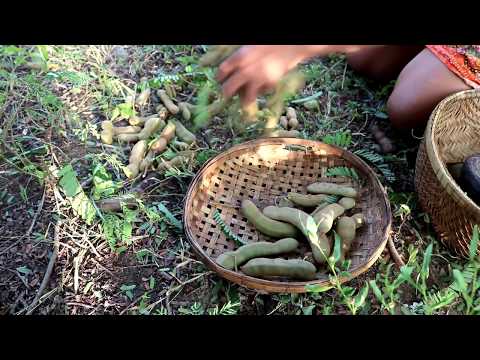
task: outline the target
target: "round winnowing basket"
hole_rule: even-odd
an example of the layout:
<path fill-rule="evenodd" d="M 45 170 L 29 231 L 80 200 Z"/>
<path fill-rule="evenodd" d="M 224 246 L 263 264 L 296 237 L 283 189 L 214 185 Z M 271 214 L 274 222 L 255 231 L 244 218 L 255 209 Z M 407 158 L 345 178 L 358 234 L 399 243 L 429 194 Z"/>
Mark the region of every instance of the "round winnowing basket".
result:
<path fill-rule="evenodd" d="M 458 255 L 468 256 L 468 249 L 474 225 L 480 223 L 480 207 L 471 200 L 462 190 L 447 169 L 447 164 L 462 162 L 469 156 L 480 152 L 480 90 L 468 90 L 450 96 L 441 101 L 431 115 L 417 157 L 416 165 L 415 184 L 421 206 L 430 215 L 431 221 L 441 241 Z"/>
<path fill-rule="evenodd" d="M 242 239 L 251 242 L 272 240 L 256 231 L 240 212 L 241 200 L 249 198 L 261 208 L 268 205 L 276 204 L 279 199 L 291 191 L 306 193 L 306 186 L 316 181 L 327 181 L 347 184 L 356 187 L 359 193 L 356 206 L 351 213 L 362 212 L 365 217 L 365 225 L 358 232 L 348 256 L 351 260 L 350 274 L 354 277 L 366 271 L 377 260 L 384 248 L 390 232 L 391 222 L 391 210 L 385 191 L 375 174 L 362 160 L 353 154 L 340 148 L 309 140 L 286 138 L 271 138 L 251 141 L 233 147 L 207 162 L 192 181 L 186 196 L 183 220 L 187 237 L 194 250 L 208 267 L 224 278 L 243 286 L 265 292 L 301 293 L 306 291 L 306 284 L 329 285 L 327 271 L 319 271 L 317 280 L 305 282 L 282 279 L 275 280 L 267 280 L 251 277 L 239 272 L 228 270 L 218 265 L 215 260 L 220 254 L 235 249 L 234 242 L 226 238 L 214 218 L 215 211 L 219 211 L 224 222 Z M 326 169 L 339 166 L 354 167 L 361 180 L 361 186 L 345 177 L 326 177 Z M 299 258 L 309 250 L 306 240 L 296 255 L 291 257 Z M 347 281 L 351 278 L 341 278 L 342 282 Z"/>

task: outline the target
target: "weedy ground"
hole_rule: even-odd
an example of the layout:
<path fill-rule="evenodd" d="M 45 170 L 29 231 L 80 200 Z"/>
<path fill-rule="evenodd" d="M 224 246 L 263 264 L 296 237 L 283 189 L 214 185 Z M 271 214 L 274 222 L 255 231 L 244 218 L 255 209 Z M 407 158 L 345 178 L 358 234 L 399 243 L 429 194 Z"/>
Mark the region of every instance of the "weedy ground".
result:
<path fill-rule="evenodd" d="M 400 272 L 387 248 L 377 263 L 366 273 L 336 289 L 297 295 L 267 295 L 254 292 L 223 280 L 206 268 L 193 253 L 182 231 L 182 200 L 195 171 L 208 159 L 233 145 L 250 139 L 235 133 L 221 113 L 210 126 L 197 132 L 200 146 L 193 163 L 185 168 L 141 180 L 144 206 L 137 210 L 110 217 L 93 208 L 92 221 L 87 221 L 75 213 L 58 181 L 60 169 L 70 164 L 69 180 L 90 199 L 113 196 L 105 188 L 126 192 L 138 185 L 127 182 L 120 169 L 127 161 L 127 153 L 118 147 L 101 144 L 98 131 L 99 122 L 125 111 L 125 97 L 141 88 L 143 78 L 154 89 L 169 83 L 177 84 L 179 99 L 194 102 L 201 88 L 211 80 L 211 75 L 198 68 L 196 62 L 206 48 L 200 46 L 0 46 L 0 314 L 140 314 L 144 315 L 187 314 L 410 314 L 474 314 L 480 312 L 478 296 L 478 262 L 473 256 L 469 261 L 454 257 L 436 239 L 428 217 L 418 206 L 413 184 L 416 153 L 422 133 L 409 132 L 402 134 L 391 130 L 384 106 L 394 83 L 375 84 L 353 72 L 341 56 L 314 60 L 301 66 L 308 77 L 306 88 L 291 101 L 317 95 L 320 108 L 310 111 L 296 104 L 303 136 L 340 145 L 352 151 L 362 150 L 375 155 L 371 164 L 387 189 L 394 214 L 393 242 L 407 264 Z M 396 142 L 395 154 L 380 156 L 369 127 L 375 122 Z M 476 246 L 478 235 L 473 237 L 472 247 Z"/>

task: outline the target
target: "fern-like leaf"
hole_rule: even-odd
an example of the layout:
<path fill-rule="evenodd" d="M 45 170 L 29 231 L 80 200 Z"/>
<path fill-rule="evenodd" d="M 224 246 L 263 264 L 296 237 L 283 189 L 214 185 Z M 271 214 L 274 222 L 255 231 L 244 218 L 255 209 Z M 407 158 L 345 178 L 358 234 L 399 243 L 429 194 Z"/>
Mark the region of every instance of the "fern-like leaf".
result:
<path fill-rule="evenodd" d="M 323 142 L 330 145 L 335 145 L 343 148 L 347 148 L 351 143 L 352 139 L 351 134 L 349 131 L 345 131 L 341 132 L 338 132 L 332 135 L 333 134 L 328 134 L 322 138 L 322 142 Z"/>
<path fill-rule="evenodd" d="M 326 176 L 329 177 L 335 176 L 348 177 L 357 180 L 360 178 L 354 168 L 344 167 L 333 167 L 328 169 L 327 168 Z"/>
<path fill-rule="evenodd" d="M 228 239 L 232 240 L 237 244 L 235 245 L 241 246 L 247 244 L 247 242 L 246 242 L 237 235 L 233 233 L 229 226 L 225 223 L 221 217 L 221 216 L 217 209 L 214 214 L 213 217 L 215 221 L 219 226 L 221 230 L 225 235 Z"/>
<path fill-rule="evenodd" d="M 384 163 L 384 158 L 380 155 L 371 151 L 363 149 L 359 150 L 353 151 L 356 155 L 370 162 L 375 164 Z"/>
<path fill-rule="evenodd" d="M 356 155 L 373 164 L 380 171 L 387 181 L 392 183 L 397 179 L 387 164 L 385 164 L 384 158 L 380 155 L 371 151 L 362 149 L 354 151 Z"/>

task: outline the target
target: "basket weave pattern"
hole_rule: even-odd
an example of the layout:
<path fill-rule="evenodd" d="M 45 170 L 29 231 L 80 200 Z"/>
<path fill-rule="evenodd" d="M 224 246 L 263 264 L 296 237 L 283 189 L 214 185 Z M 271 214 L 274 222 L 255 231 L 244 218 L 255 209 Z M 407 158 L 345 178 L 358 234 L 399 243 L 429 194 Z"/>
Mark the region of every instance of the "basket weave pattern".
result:
<path fill-rule="evenodd" d="M 480 224 L 480 207 L 471 200 L 462 190 L 448 171 L 446 164 L 462 162 L 469 156 L 480 152 L 480 90 L 469 90 L 452 95 L 443 100 L 436 108 L 430 118 L 418 153 L 416 165 L 415 184 L 421 206 L 430 215 L 432 223 L 441 241 L 458 255 L 467 256 L 474 224 Z"/>
<path fill-rule="evenodd" d="M 243 216 L 240 211 L 241 200 L 249 198 L 260 208 L 276 204 L 278 200 L 290 191 L 306 193 L 306 186 L 316 181 L 325 181 L 338 182 L 353 185 L 350 178 L 326 177 L 326 168 L 338 166 L 353 166 L 365 184 L 359 189 L 359 198 L 356 206 L 351 213 L 362 212 L 366 220 L 366 226 L 358 233 L 350 253 L 352 263 L 350 272 L 355 276 L 367 270 L 379 256 L 385 245 L 391 224 L 390 208 L 383 188 L 370 168 L 357 157 L 338 148 L 317 142 L 299 139 L 260 139 L 236 146 L 208 162 L 197 175 L 190 186 L 185 203 L 184 222 L 187 236 L 194 249 L 208 266 L 225 278 L 248 287 L 269 292 L 304 292 L 307 282 L 281 281 L 262 280 L 222 268 L 215 263 L 215 259 L 221 254 L 235 248 L 234 242 L 226 238 L 220 230 L 213 217 L 216 210 L 220 211 L 223 221 L 240 237 L 247 242 L 266 241 L 273 241 L 258 232 Z M 310 250 L 305 242 L 294 257 L 299 258 Z M 321 274 L 317 280 L 309 283 L 327 284 L 328 277 Z M 303 147 L 292 149 L 287 146 L 299 146 Z"/>

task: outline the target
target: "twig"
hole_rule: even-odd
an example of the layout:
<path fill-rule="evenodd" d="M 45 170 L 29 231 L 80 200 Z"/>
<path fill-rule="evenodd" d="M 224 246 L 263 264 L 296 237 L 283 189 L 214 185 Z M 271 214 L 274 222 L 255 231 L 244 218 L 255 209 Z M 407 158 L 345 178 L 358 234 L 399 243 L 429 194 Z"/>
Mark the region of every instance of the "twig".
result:
<path fill-rule="evenodd" d="M 405 265 L 405 264 L 399 253 L 397 251 L 393 242 L 393 240 L 391 236 L 389 236 L 388 241 L 389 250 L 397 266 L 400 268 Z"/>
<path fill-rule="evenodd" d="M 60 232 L 61 220 L 58 220 L 55 226 L 54 234 L 54 238 L 53 251 L 51 256 L 43 279 L 39 289 L 34 299 L 30 305 L 29 309 L 25 314 L 30 316 L 33 311 L 35 306 L 39 300 L 50 278 L 58 253 Z"/>

